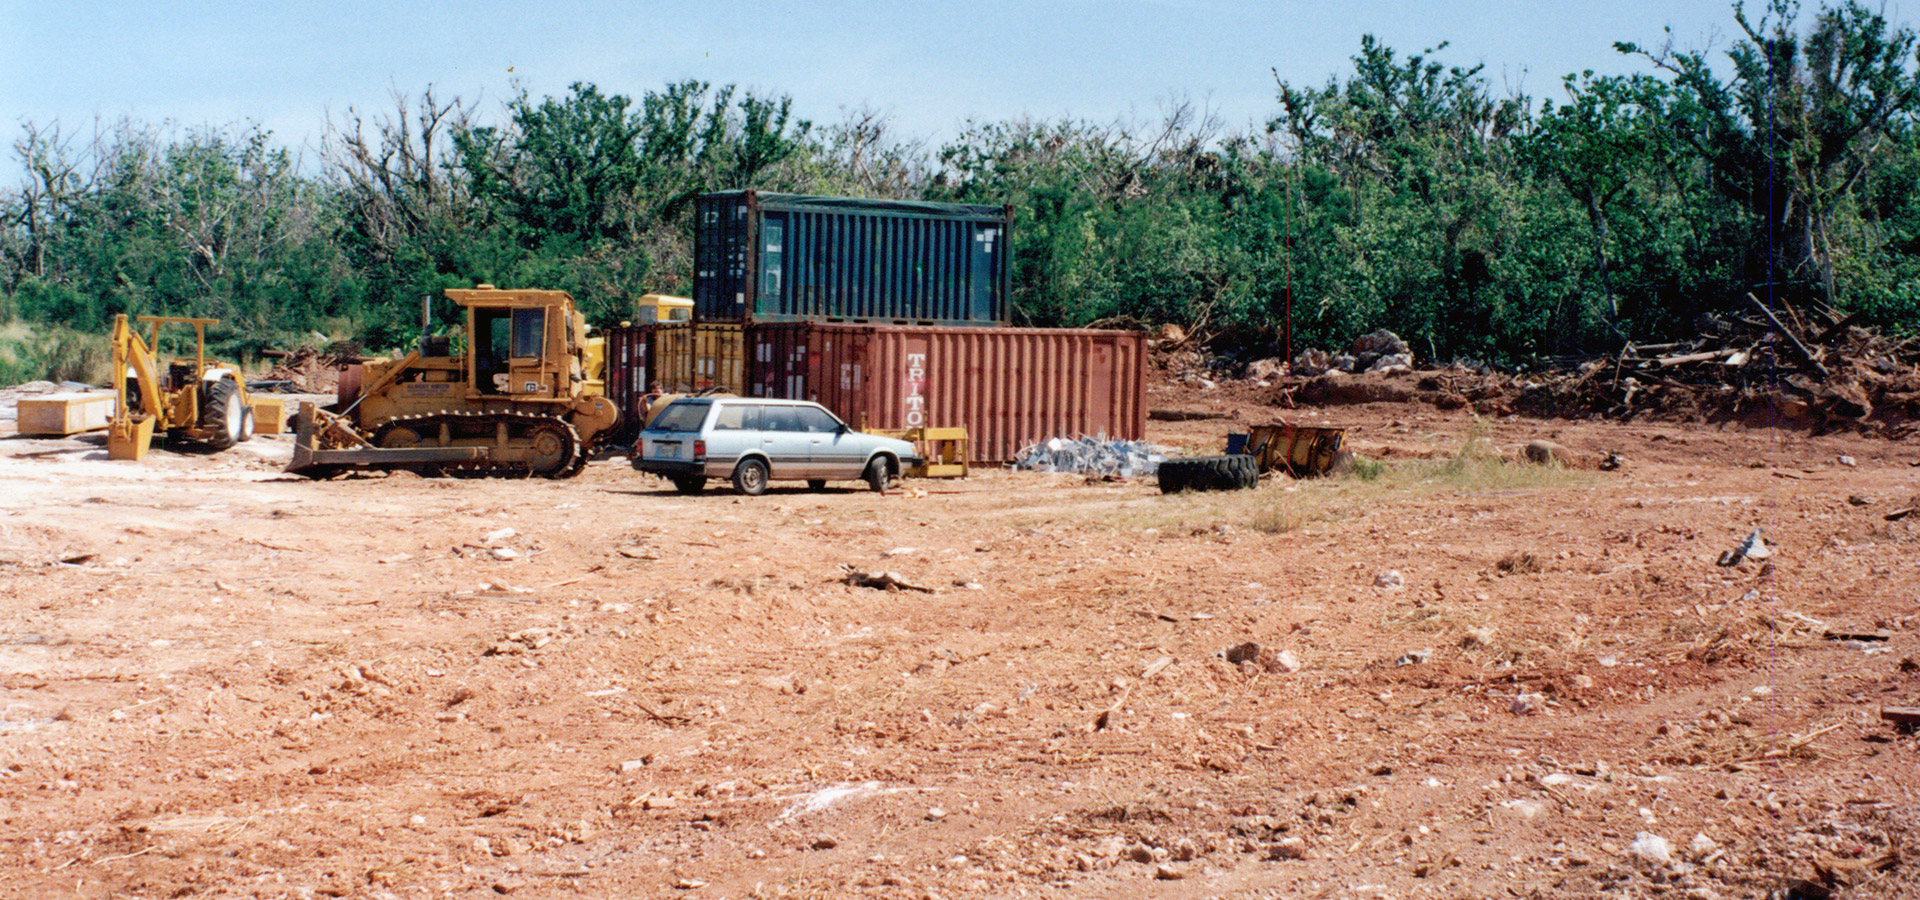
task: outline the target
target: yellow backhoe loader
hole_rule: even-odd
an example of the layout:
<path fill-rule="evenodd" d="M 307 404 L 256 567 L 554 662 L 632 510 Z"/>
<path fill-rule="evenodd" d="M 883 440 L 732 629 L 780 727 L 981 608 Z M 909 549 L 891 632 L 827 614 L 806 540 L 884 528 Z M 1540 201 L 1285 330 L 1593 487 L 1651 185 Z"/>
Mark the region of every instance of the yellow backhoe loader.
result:
<path fill-rule="evenodd" d="M 152 339 L 145 340 L 130 326 L 126 315 L 116 315 L 111 336 L 112 365 L 118 400 L 109 426 L 108 447 L 110 459 L 143 459 L 156 432 L 175 442 L 189 442 L 211 450 L 222 450 L 253 437 L 253 418 L 244 380 L 237 367 L 205 356 L 205 329 L 219 320 L 199 318 L 141 316 L 138 321 L 152 326 Z M 161 324 L 191 324 L 196 332 L 196 351 L 193 359 L 177 358 L 162 371 L 155 352 Z"/>
<path fill-rule="evenodd" d="M 467 477 L 570 477 L 581 472 L 598 442 L 612 435 L 620 417 L 615 403 L 603 394 L 604 339 L 587 336 L 587 323 L 565 291 L 505 290 L 483 284 L 472 290 L 447 290 L 445 296 L 466 310 L 465 349 L 455 354 L 450 338 L 422 336 L 418 349 L 397 361 L 375 360 L 343 371 L 337 403 L 324 408 L 304 403 L 295 418 L 296 443 L 288 471 L 322 479 L 349 469 L 399 469 Z"/>

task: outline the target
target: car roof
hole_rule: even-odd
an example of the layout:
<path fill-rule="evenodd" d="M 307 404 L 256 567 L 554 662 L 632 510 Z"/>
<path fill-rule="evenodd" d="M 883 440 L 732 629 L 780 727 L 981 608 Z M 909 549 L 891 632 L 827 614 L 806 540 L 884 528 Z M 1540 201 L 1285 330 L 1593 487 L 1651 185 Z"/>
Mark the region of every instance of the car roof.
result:
<path fill-rule="evenodd" d="M 812 401 L 766 398 L 736 397 L 702 398 L 711 399 L 716 402 L 722 402 L 730 404 L 741 403 L 749 403 L 763 405 L 802 406 L 817 407 L 821 405 Z"/>

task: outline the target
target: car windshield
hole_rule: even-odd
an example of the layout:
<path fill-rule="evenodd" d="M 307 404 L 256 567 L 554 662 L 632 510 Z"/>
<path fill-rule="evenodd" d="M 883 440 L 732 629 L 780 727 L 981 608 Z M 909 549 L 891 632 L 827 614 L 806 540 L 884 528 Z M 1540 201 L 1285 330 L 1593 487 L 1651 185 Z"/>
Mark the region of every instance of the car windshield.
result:
<path fill-rule="evenodd" d="M 708 401 L 675 401 L 664 410 L 648 424 L 648 430 L 676 432 L 698 432 L 712 404 Z"/>

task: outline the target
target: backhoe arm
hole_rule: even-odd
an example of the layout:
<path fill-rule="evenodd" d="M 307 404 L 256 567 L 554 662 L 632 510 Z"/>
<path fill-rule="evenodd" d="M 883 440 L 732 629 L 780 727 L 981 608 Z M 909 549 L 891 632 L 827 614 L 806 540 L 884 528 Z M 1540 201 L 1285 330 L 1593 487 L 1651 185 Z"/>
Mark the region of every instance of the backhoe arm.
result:
<path fill-rule="evenodd" d="M 111 336 L 112 378 L 117 402 L 110 423 L 108 439 L 109 459 L 139 460 L 145 455 L 157 424 L 164 429 L 165 424 L 158 421 L 166 412 L 163 402 L 156 363 L 150 348 L 130 327 L 126 315 L 116 315 Z"/>
<path fill-rule="evenodd" d="M 111 338 L 113 373 L 118 400 L 115 412 L 115 423 L 136 413 L 154 416 L 160 415 L 163 408 L 157 366 L 152 352 L 143 339 L 130 327 L 126 316 L 122 314 L 115 317 Z M 129 386 L 138 391 L 135 397 L 128 396 Z M 133 384 L 129 385 L 127 376 L 131 370 Z"/>

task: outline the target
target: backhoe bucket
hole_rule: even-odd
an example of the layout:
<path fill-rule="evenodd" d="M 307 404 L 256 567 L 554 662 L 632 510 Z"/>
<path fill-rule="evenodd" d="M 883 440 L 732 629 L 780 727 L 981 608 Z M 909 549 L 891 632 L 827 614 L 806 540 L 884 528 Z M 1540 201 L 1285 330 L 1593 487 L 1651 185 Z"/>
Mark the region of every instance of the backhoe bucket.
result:
<path fill-rule="evenodd" d="M 138 461 L 143 459 L 150 447 L 155 427 L 155 418 L 150 415 L 135 415 L 118 419 L 110 426 L 107 445 L 109 459 Z"/>

